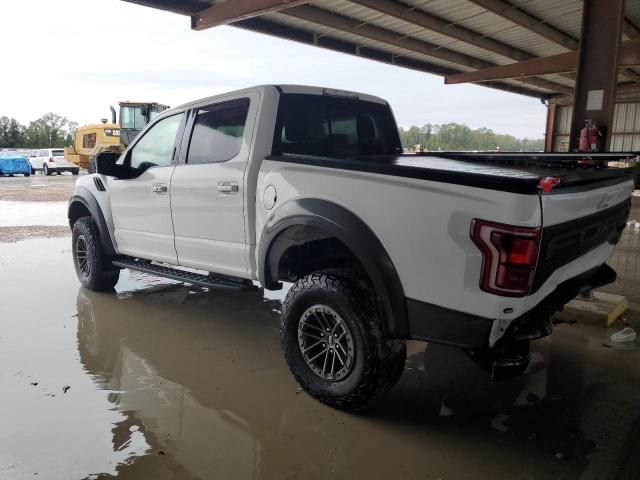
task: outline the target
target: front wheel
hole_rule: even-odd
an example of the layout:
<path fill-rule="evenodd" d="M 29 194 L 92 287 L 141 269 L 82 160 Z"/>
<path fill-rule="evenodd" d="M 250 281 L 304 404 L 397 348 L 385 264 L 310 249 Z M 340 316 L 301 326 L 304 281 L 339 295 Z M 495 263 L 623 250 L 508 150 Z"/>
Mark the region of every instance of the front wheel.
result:
<path fill-rule="evenodd" d="M 283 351 L 291 372 L 305 391 L 318 400 L 332 407 L 345 410 L 356 410 L 364 407 L 396 384 L 402 373 L 406 357 L 406 346 L 404 341 L 386 339 L 383 332 L 373 291 L 353 274 L 325 271 L 311 274 L 297 281 L 289 291 L 283 304 L 281 319 L 281 335 Z"/>
<path fill-rule="evenodd" d="M 112 289 L 118 281 L 119 277 L 119 269 L 112 266 L 101 245 L 98 231 L 93 218 L 87 216 L 79 219 L 74 223 L 72 231 L 72 250 L 75 269 L 78 277 L 82 285 L 86 288 L 95 291 L 103 291 Z"/>

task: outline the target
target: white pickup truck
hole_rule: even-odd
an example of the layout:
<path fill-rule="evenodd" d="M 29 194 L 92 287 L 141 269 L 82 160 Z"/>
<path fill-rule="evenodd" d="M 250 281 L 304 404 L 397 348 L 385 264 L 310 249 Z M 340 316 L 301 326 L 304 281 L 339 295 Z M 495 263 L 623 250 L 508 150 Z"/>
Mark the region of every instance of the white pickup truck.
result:
<path fill-rule="evenodd" d="M 166 111 L 153 120 L 119 158 L 108 152 L 97 157 L 97 173 L 79 179 L 67 213 L 73 232 L 73 260 L 81 284 L 92 290 L 112 290 L 123 267 L 212 288 L 252 288 L 255 280 L 267 289 L 281 289 L 283 282 L 293 282 L 282 305 L 281 332 L 284 354 L 294 377 L 308 393 L 326 404 L 343 409 L 360 408 L 394 385 L 401 375 L 406 355 L 405 339 L 444 343 L 462 348 L 494 375 L 521 373 L 529 363 L 529 340 L 551 334 L 551 315 L 576 294 L 613 281 L 616 274 L 606 265 L 629 215 L 633 170 L 599 165 L 610 156 L 444 153 L 404 156 L 392 111 L 386 101 L 369 95 L 321 88 L 283 85 L 255 87 L 197 101 Z"/>

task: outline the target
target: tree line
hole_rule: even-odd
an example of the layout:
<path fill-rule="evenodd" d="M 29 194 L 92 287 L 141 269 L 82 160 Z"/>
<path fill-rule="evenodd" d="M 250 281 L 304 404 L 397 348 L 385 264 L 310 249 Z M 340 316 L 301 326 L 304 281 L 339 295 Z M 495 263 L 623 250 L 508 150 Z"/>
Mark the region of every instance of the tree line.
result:
<path fill-rule="evenodd" d="M 499 134 L 485 127 L 473 129 L 466 125 L 455 123 L 445 124 L 426 124 L 421 127 L 413 126 L 405 129 L 401 126 L 399 130 L 402 146 L 409 151 L 468 150 L 535 151 L 542 151 L 544 147 L 544 139 L 531 139 L 527 138 L 519 139 L 509 134 Z M 20 124 L 16 119 L 5 116 L 0 116 L 0 148 L 41 148 L 70 146 L 73 142 L 73 137 L 78 124 L 50 111 L 27 125 Z"/>
<path fill-rule="evenodd" d="M 76 122 L 70 121 L 65 117 L 52 112 L 48 112 L 36 120 L 32 121 L 27 125 L 23 125 L 14 118 L 4 116 L 0 116 L 0 148 L 38 148 L 61 147 L 70 146 L 73 141 L 73 136 L 78 126 Z"/>
<path fill-rule="evenodd" d="M 544 139 L 531 139 L 527 138 L 519 139 L 509 134 L 499 134 L 485 127 L 473 129 L 466 125 L 455 123 L 445 124 L 426 124 L 422 127 L 414 126 L 399 129 L 402 145 L 408 151 L 452 151 L 456 150 L 479 151 L 495 150 L 508 151 L 544 151 Z"/>

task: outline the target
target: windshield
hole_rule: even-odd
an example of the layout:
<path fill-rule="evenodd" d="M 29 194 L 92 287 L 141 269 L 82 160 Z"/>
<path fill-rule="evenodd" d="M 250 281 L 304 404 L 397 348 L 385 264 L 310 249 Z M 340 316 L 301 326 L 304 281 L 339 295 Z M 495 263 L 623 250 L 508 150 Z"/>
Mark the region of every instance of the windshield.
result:
<path fill-rule="evenodd" d="M 142 129 L 146 125 L 147 121 L 144 114 L 144 108 L 140 106 L 127 106 L 125 107 L 121 107 L 120 112 L 120 116 L 121 124 L 122 128 L 129 129 Z"/>
<path fill-rule="evenodd" d="M 399 135 L 391 111 L 387 105 L 358 99 L 324 95 L 300 94 L 283 94 L 280 99 L 272 151 L 273 155 L 296 154 L 334 157 L 368 155 L 387 155 L 402 153 Z"/>

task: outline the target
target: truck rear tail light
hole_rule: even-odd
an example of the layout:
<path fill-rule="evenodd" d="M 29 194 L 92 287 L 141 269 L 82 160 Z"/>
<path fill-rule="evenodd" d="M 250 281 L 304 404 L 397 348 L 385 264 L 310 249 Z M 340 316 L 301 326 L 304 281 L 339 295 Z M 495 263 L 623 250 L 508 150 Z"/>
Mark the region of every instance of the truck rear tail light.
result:
<path fill-rule="evenodd" d="M 48 162 L 52 163 L 54 162 L 54 158 L 52 157 L 51 156 L 48 160 Z"/>
<path fill-rule="evenodd" d="M 533 279 L 538 254 L 540 239 L 540 227 L 518 227 L 477 219 L 473 219 L 471 226 L 471 239 L 481 251 L 483 257 L 480 284 L 482 290 L 501 296 L 518 297 L 527 295 Z"/>

